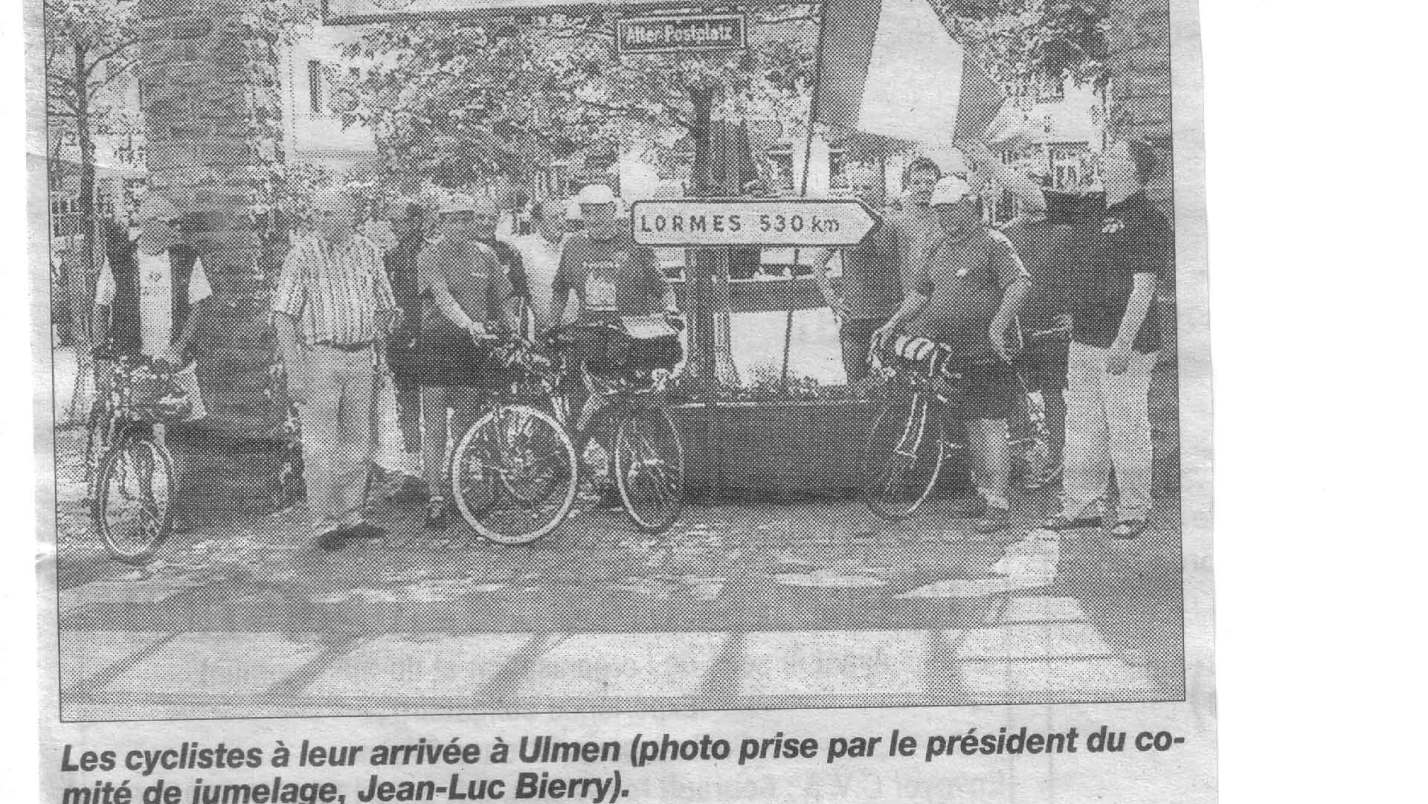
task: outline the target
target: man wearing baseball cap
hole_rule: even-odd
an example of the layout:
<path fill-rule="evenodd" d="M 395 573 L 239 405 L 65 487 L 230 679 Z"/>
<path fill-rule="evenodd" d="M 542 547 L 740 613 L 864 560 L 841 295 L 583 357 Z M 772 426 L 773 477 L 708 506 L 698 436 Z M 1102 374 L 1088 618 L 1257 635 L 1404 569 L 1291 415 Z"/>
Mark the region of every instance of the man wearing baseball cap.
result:
<path fill-rule="evenodd" d="M 568 294 L 573 290 L 578 300 L 582 320 L 609 315 L 646 315 L 675 311 L 677 306 L 674 292 L 659 267 L 655 254 L 650 248 L 636 244 L 628 228 L 620 226 L 617 220 L 617 203 L 611 188 L 602 184 L 591 184 L 581 189 L 577 197 L 586 229 L 570 236 L 563 251 L 552 287 L 551 322 L 562 321 Z"/>
<path fill-rule="evenodd" d="M 512 283 L 494 251 L 480 239 L 484 233 L 479 218 L 487 216 L 490 227 L 495 225 L 495 207 L 463 194 L 449 192 L 440 208 L 440 238 L 422 251 L 417 259 L 420 292 L 425 300 L 418 342 L 418 361 L 422 366 L 421 391 L 423 468 L 428 491 L 426 526 L 434 530 L 446 529 L 448 516 L 445 475 L 449 425 L 451 440 L 458 439 L 473 422 L 479 408 L 479 395 L 461 378 L 477 360 L 473 342 L 484 338 L 487 322 L 497 321 L 512 329 L 516 326 L 515 296 Z"/>
<path fill-rule="evenodd" d="M 1007 493 L 1010 465 L 1007 420 L 1014 407 L 1019 384 L 1010 363 L 1015 350 L 1015 322 L 1029 285 L 1029 276 L 1007 238 L 982 224 L 980 197 L 964 179 L 948 175 L 938 180 L 928 201 L 938 217 L 943 234 L 919 262 L 901 308 L 874 335 L 874 343 L 881 343 L 919 315 L 914 332 L 947 346 L 954 357 L 971 365 L 965 374 L 968 395 L 956 413 L 965 419 L 974 477 L 983 504 L 976 531 L 989 534 L 1010 526 L 1010 508 Z"/>

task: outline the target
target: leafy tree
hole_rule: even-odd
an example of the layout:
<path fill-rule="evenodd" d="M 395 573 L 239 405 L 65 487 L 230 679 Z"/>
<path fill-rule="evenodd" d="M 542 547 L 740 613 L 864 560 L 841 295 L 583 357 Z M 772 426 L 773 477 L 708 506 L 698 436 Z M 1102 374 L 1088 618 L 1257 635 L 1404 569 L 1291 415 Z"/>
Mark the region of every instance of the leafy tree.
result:
<path fill-rule="evenodd" d="M 658 159 L 676 159 L 683 139 L 697 127 L 695 96 L 714 93 L 715 117 L 734 119 L 756 116 L 788 120 L 806 119 L 806 100 L 811 84 L 816 30 L 810 5 L 763 7 L 750 15 L 751 47 L 736 54 L 683 54 L 619 57 L 615 51 L 615 14 L 541 17 L 505 23 L 426 21 L 382 25 L 345 50 L 349 63 L 366 66 L 337 93 L 347 119 L 373 127 L 386 169 L 395 176 L 427 176 L 446 186 L 485 181 L 499 175 L 521 178 L 554 160 L 592 151 L 613 151 L 623 142 L 653 143 Z"/>
<path fill-rule="evenodd" d="M 133 125 L 135 121 L 114 103 L 115 94 L 123 91 L 132 77 L 138 57 L 138 37 L 134 0 L 45 0 L 45 52 L 47 109 L 51 154 L 48 162 L 52 187 L 66 179 L 66 164 L 61 158 L 63 144 L 72 138 L 78 150 L 77 211 L 85 245 L 78 270 L 70 270 L 65 291 L 74 342 L 84 354 L 88 341 L 85 312 L 89 309 L 89 287 L 96 265 L 95 222 L 96 130 Z"/>
<path fill-rule="evenodd" d="M 994 78 L 1008 83 L 1038 78 L 1058 80 L 1069 73 L 1075 81 L 1100 86 L 1104 83 L 1107 46 L 1105 31 L 1107 0 L 933 0 L 943 17 L 950 21 L 956 35 L 978 46 L 982 61 Z"/>

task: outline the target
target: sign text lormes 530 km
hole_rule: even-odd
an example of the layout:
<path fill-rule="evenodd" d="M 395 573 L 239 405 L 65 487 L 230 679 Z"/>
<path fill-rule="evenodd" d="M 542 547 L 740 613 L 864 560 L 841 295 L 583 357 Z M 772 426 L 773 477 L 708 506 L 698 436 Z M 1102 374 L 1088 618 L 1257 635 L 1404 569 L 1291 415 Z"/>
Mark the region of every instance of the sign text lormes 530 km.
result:
<path fill-rule="evenodd" d="M 745 16 L 740 14 L 685 16 L 657 16 L 621 19 L 617 21 L 616 50 L 621 55 L 719 51 L 743 49 L 747 45 Z"/>
<path fill-rule="evenodd" d="M 638 244 L 657 247 L 772 246 L 835 247 L 857 245 L 878 225 L 879 217 L 861 201 L 854 199 L 808 199 L 804 198 L 734 199 L 685 198 L 633 202 L 630 215 L 633 238 Z"/>
<path fill-rule="evenodd" d="M 692 0 L 688 2 L 672 2 L 668 0 L 322 0 L 324 23 L 330 25 L 352 25 L 391 21 L 421 19 L 457 19 L 530 13 L 534 14 L 562 12 L 603 11 L 637 9 L 717 7 L 726 10 L 729 3 L 720 3 L 715 0 Z M 780 0 L 741 0 L 743 6 L 772 5 Z"/>

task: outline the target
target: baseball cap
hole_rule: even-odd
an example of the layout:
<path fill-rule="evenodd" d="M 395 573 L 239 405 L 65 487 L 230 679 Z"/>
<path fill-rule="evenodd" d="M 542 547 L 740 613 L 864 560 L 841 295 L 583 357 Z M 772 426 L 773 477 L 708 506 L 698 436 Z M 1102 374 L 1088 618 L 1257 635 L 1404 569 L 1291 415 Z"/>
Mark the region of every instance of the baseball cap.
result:
<path fill-rule="evenodd" d="M 948 204 L 954 204 L 966 197 L 974 195 L 974 191 L 966 181 L 956 176 L 947 175 L 940 178 L 934 187 L 928 204 L 934 206 Z"/>
<path fill-rule="evenodd" d="M 580 190 L 577 197 L 577 204 L 588 205 L 614 203 L 615 199 L 613 192 L 609 186 L 602 184 L 589 184 Z"/>
<path fill-rule="evenodd" d="M 475 211 L 475 199 L 470 195 L 457 192 L 447 192 L 442 196 L 439 208 L 439 214 Z"/>

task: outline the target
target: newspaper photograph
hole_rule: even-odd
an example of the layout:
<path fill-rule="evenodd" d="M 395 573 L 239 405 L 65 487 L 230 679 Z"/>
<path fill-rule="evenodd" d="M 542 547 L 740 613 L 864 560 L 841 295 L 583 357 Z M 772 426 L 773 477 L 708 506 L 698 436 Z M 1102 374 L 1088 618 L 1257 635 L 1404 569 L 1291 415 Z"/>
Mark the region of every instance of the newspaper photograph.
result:
<path fill-rule="evenodd" d="M 1216 798 L 1211 549 L 1211 417 L 1199 42 L 1194 3 L 1167 0 L 25 0 L 33 370 L 48 419 L 36 422 L 42 800 L 67 804 L 450 801 L 1202 801 Z"/>

